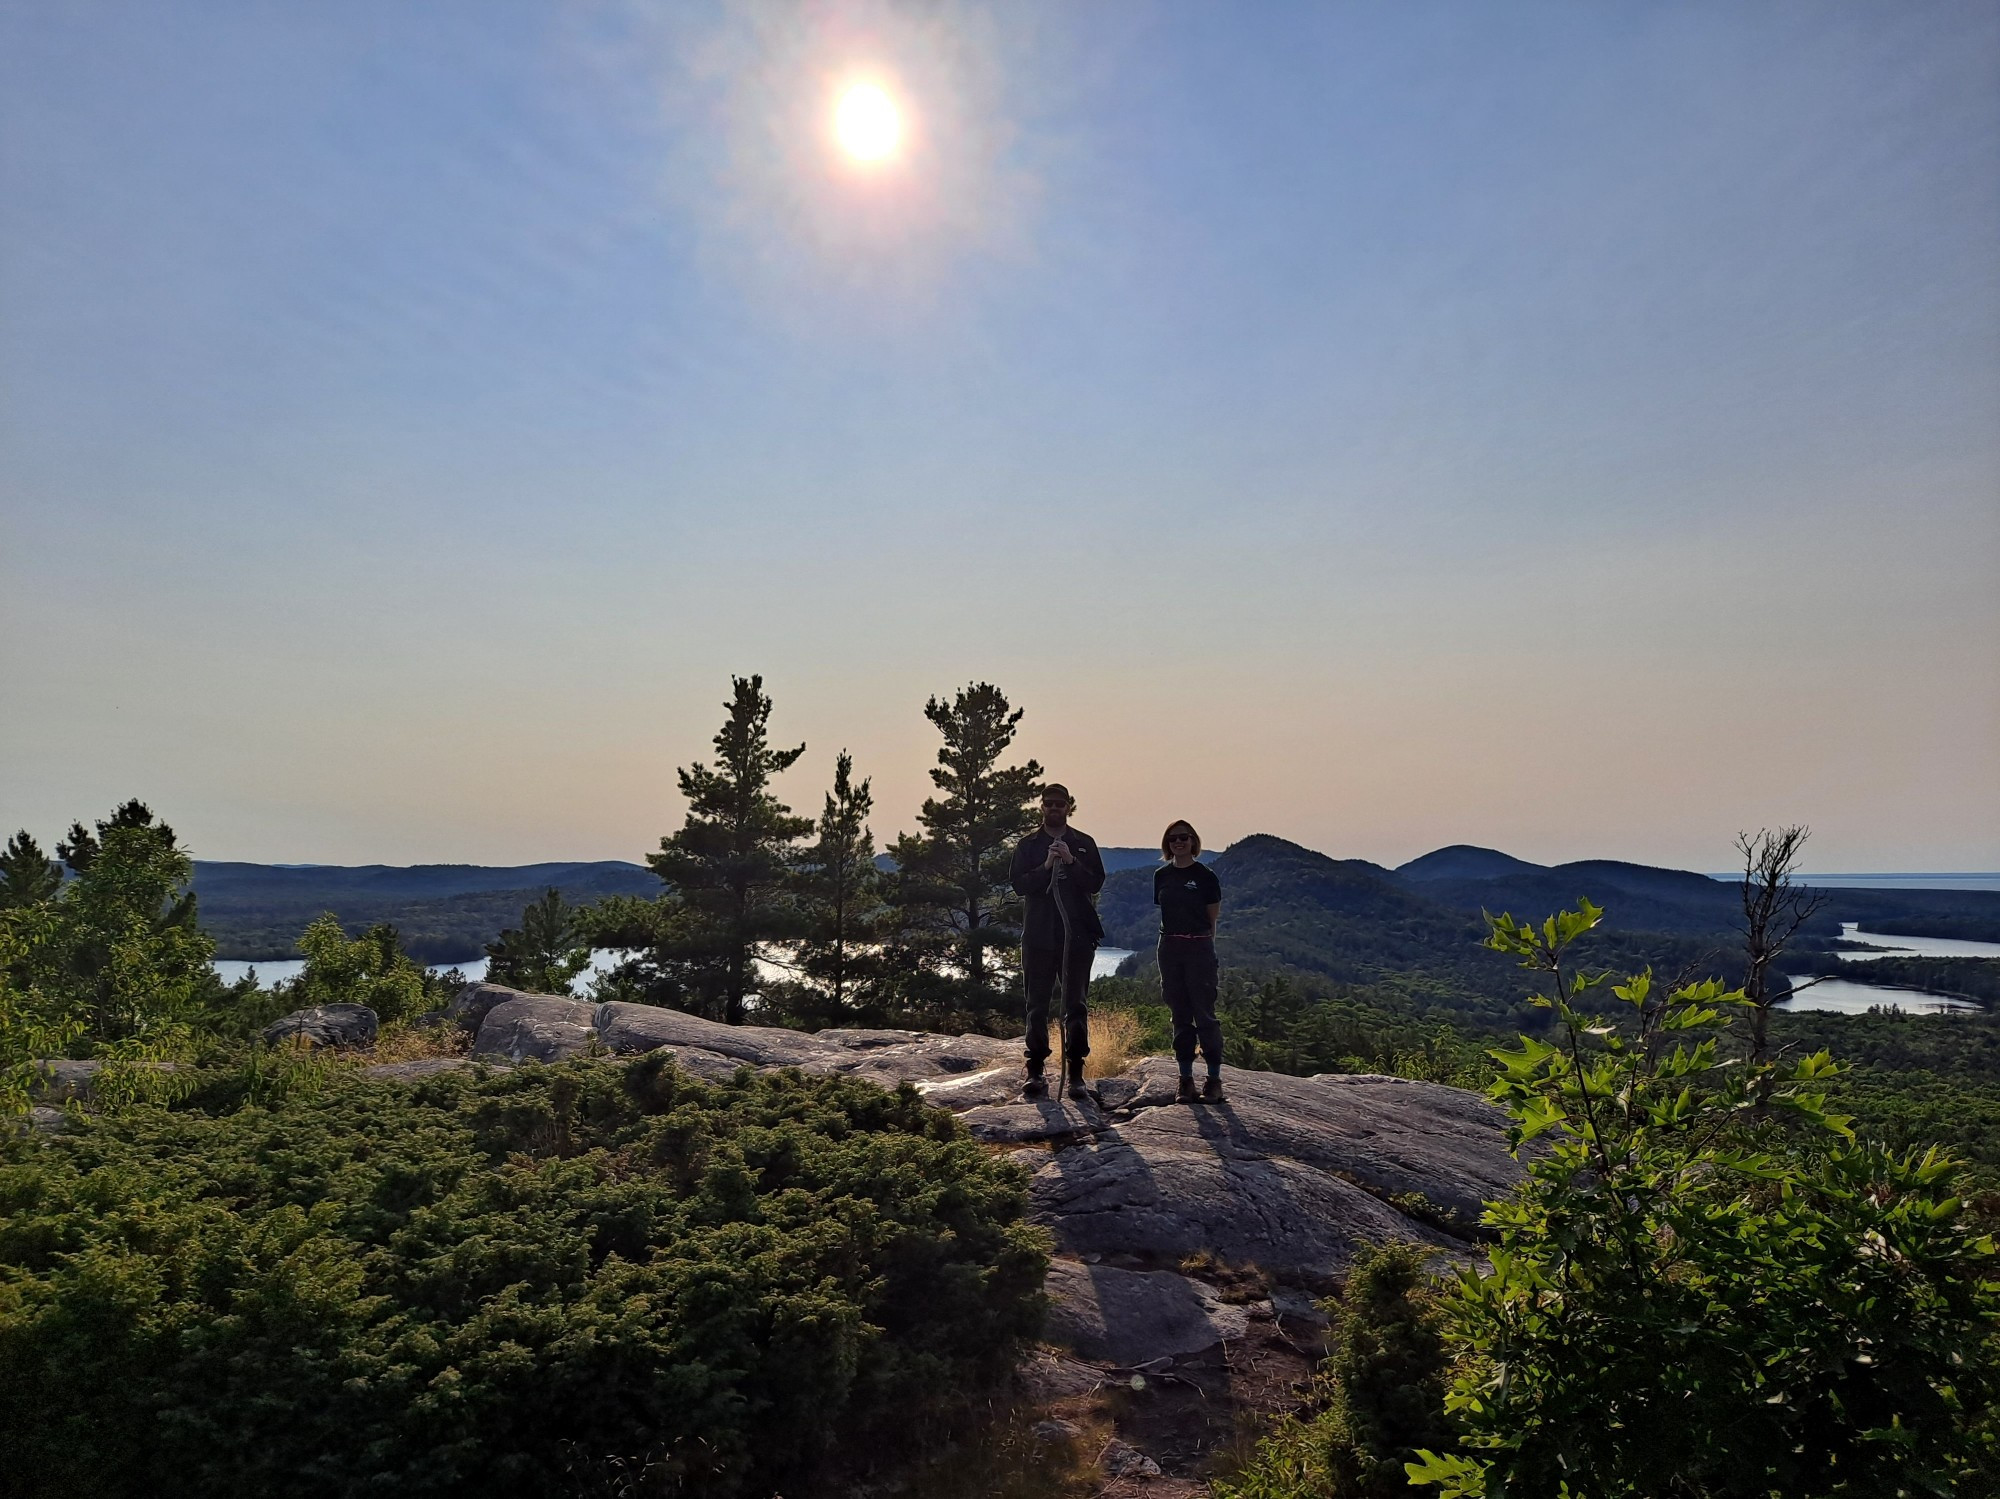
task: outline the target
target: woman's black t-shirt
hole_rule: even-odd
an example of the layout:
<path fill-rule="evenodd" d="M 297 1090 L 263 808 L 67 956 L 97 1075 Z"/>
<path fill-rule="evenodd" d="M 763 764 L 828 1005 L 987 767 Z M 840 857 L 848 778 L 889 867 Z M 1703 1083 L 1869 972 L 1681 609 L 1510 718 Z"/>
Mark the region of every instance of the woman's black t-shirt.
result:
<path fill-rule="evenodd" d="M 1206 907 L 1221 902 L 1221 886 L 1218 877 L 1205 865 L 1197 861 L 1184 870 L 1168 864 L 1155 871 L 1155 902 L 1161 909 L 1161 930 L 1164 935 L 1209 936 L 1212 931 Z"/>

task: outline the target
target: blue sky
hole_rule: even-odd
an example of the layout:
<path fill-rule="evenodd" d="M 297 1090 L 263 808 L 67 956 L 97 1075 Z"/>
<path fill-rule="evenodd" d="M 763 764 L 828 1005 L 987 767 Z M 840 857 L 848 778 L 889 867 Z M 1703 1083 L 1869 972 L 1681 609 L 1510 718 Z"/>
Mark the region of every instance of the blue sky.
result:
<path fill-rule="evenodd" d="M 1720 868 L 1738 828 L 1807 821 L 1818 868 L 2000 868 L 2000 12 L 1989 5 L 663 6 L 481 4 L 0 4 L 0 822 L 43 834 L 142 794 L 205 856 L 338 862 L 636 857 L 679 818 L 671 769 L 705 752 L 733 671 L 765 674 L 780 736 L 810 747 L 785 789 L 814 807 L 842 744 L 877 783 L 880 837 L 909 826 L 933 746 L 923 699 L 984 678 L 1028 709 L 1021 743 L 1080 794 L 1079 822 L 1110 842 L 1148 842 L 1171 816 L 1193 817 L 1212 846 L 1256 830 L 1390 863 L 1460 840 L 1545 859 L 1602 855 Z M 839 161 L 823 126 L 842 79 L 879 76 L 906 107 L 910 149 L 874 176 Z"/>

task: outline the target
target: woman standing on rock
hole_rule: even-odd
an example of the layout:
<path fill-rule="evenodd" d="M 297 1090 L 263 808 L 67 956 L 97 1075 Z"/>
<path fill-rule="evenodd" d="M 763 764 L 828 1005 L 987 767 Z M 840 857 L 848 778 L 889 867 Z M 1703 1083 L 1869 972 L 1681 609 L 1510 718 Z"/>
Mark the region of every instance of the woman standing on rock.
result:
<path fill-rule="evenodd" d="M 1162 858 L 1169 861 L 1155 873 L 1155 902 L 1162 914 L 1158 959 L 1164 999 L 1172 1012 L 1174 1048 L 1179 1070 L 1178 1102 L 1221 1103 L 1223 1096 L 1220 1078 L 1223 1044 L 1216 1012 L 1219 972 L 1214 940 L 1222 889 L 1216 874 L 1197 859 L 1202 849 L 1198 834 L 1185 819 L 1170 823 L 1162 838 Z M 1192 1068 L 1198 1045 L 1206 1066 L 1206 1080 L 1197 1095 Z"/>

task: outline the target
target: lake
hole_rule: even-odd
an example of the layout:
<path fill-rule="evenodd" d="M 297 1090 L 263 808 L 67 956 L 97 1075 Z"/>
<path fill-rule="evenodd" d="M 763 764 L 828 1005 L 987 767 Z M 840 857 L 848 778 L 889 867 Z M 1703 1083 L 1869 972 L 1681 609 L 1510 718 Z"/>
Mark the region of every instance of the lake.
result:
<path fill-rule="evenodd" d="M 1954 890 L 2000 891 L 2000 872 L 1888 873 L 1869 873 L 1795 874 L 1793 878 L 1796 884 L 1825 889 Z M 1741 871 L 1711 874 L 1712 879 L 1735 885 L 1741 878 Z"/>
<path fill-rule="evenodd" d="M 1875 1007 L 1894 1006 L 1910 1012 L 1937 1013 L 1980 1008 L 1977 1004 L 1925 992 L 1842 979 L 1826 979 L 1776 1008 L 1862 1014 Z M 1860 930 L 1855 923 L 1843 923 L 1842 937 L 1888 951 L 1854 951 L 1841 954 L 1847 961 L 1862 961 L 1891 956 L 1938 956 L 2000 958 L 2000 944 L 1951 939 L 1878 934 Z M 303 958 L 265 961 L 216 960 L 213 966 L 224 982 L 234 983 L 253 969 L 264 987 L 295 979 L 305 966 Z M 1111 977 L 1131 950 L 1100 946 L 1093 962 L 1092 978 Z M 591 976 L 617 965 L 623 954 L 609 949 L 593 952 L 590 966 L 573 987 L 585 994 Z M 484 979 L 488 964 L 484 957 L 456 964 L 433 964 L 430 971 L 442 973 L 456 966 L 470 982 Z M 1793 983 L 1804 983 L 1804 976 L 1794 976 Z"/>
<path fill-rule="evenodd" d="M 1840 951 L 1842 961 L 1858 962 L 1890 957 L 1959 957 L 2000 958 L 2000 943 L 1934 937 L 1882 934 L 1860 930 L 1856 923 L 1842 923 L 1841 939 L 1866 943 L 1880 951 Z"/>
<path fill-rule="evenodd" d="M 1961 890 L 2000 891 L 2000 872 L 1957 872 L 1953 873 L 1902 873 L 1802 874 L 1794 876 L 1796 883 L 1821 888 L 1860 888 L 1894 890 Z M 1729 879 L 1734 883 L 1741 875 L 1730 875 Z"/>
<path fill-rule="evenodd" d="M 1891 1006 L 1914 1013 L 1942 1013 L 1983 1008 L 1975 1003 L 1926 992 L 1841 979 L 1823 979 L 1795 997 L 1779 1003 L 1778 1009 L 1862 1014 L 1873 1008 Z M 1840 951 L 1842 961 L 1861 962 L 1891 957 L 1960 957 L 2000 959 L 2000 944 L 1958 939 L 1883 934 L 1864 931 L 1852 922 L 1842 924 L 1841 935 L 1844 940 L 1868 943 L 1876 951 Z M 1801 976 L 1791 979 L 1795 984 L 1807 981 Z"/>
<path fill-rule="evenodd" d="M 254 961 L 216 959 L 211 965 L 226 984 L 236 982 L 253 970 L 261 986 L 268 988 L 278 983 L 294 981 L 303 970 L 306 961 L 302 958 Z M 431 973 L 443 973 L 457 967 L 470 982 L 482 981 L 488 968 L 488 959 L 483 957 L 456 963 L 433 964 L 428 967 Z M 579 979 L 586 980 L 596 972 L 615 966 L 623 955 L 613 950 L 593 951 L 591 965 Z"/>
<path fill-rule="evenodd" d="M 225 983 L 235 983 L 254 969 L 260 985 L 267 987 L 296 979 L 304 967 L 304 958 L 261 961 L 215 960 L 212 966 Z M 1100 946 L 1095 956 L 1092 972 L 1093 979 L 1111 976 L 1123 960 L 1131 955 L 1130 950 Z M 587 985 L 592 976 L 613 967 L 623 959 L 622 951 L 606 949 L 593 952 L 590 965 L 573 985 L 573 990 Z M 484 980 L 489 961 L 482 957 L 464 962 L 430 965 L 430 972 L 442 973 L 456 967 L 472 982 Z"/>
<path fill-rule="evenodd" d="M 1805 991 L 1778 1003 L 1776 1009 L 1861 1014 L 1877 1008 L 1894 1008 L 1913 1013 L 1942 1013 L 1979 1010 L 1983 1007 L 1972 1002 L 1916 990 L 1837 979 L 1822 979 Z M 1794 983 L 1808 982 L 1806 975 L 1793 978 Z"/>

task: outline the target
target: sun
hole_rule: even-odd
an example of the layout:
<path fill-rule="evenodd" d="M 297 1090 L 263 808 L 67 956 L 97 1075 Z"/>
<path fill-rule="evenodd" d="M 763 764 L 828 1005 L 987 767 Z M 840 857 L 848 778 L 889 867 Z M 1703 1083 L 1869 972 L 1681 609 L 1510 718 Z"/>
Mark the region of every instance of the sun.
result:
<path fill-rule="evenodd" d="M 846 88 L 839 97 L 834 116 L 834 132 L 837 142 L 850 159 L 865 166 L 883 163 L 895 156 L 901 144 L 903 132 L 902 114 L 896 103 L 882 87 L 872 83 L 857 83 Z"/>

